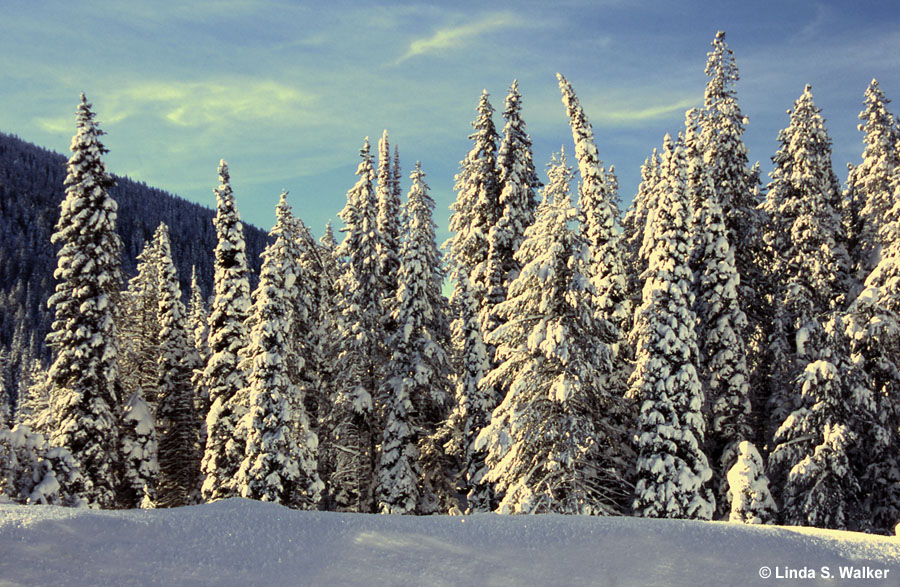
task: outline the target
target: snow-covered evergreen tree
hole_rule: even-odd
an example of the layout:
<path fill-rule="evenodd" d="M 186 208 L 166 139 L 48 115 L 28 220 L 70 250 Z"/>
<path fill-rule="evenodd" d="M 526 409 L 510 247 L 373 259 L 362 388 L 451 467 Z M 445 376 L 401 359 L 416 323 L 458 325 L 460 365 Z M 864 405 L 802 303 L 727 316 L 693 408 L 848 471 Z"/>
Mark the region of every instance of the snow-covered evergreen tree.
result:
<path fill-rule="evenodd" d="M 396 338 L 392 341 L 391 380 L 392 393 L 387 399 L 386 412 L 376 490 L 380 512 L 405 514 L 417 512 L 427 514 L 447 511 L 451 492 L 443 465 L 444 448 L 434 441 L 438 426 L 445 419 L 450 381 L 448 306 L 441 292 L 443 277 L 440 255 L 435 240 L 435 226 L 432 218 L 434 203 L 429 194 L 419 162 L 411 175 L 412 184 L 404 212 L 405 223 L 394 318 L 399 326 Z"/>
<path fill-rule="evenodd" d="M 161 507 L 188 505 L 194 501 L 200 472 L 199 435 L 199 423 L 195 408 L 192 378 L 195 369 L 201 365 L 187 328 L 186 310 L 183 303 L 177 272 L 172 256 L 168 227 L 162 223 L 158 228 L 155 237 L 158 253 L 158 281 L 159 285 L 158 312 L 160 326 L 157 387 L 159 394 L 156 416 L 158 431 L 158 455 L 159 477 L 156 500 Z"/>
<path fill-rule="evenodd" d="M 696 296 L 694 310 L 698 320 L 696 327 L 699 353 L 698 372 L 704 391 L 708 416 L 706 452 L 714 467 L 713 485 L 720 514 L 725 515 L 729 503 L 727 473 L 738 458 L 738 447 L 740 443 L 753 437 L 749 376 L 746 360 L 745 330 L 747 326 L 747 317 L 739 305 L 740 278 L 735 264 L 734 251 L 729 241 L 724 215 L 697 141 L 699 137 L 698 111 L 689 111 L 687 115 L 685 142 L 688 168 L 687 177 L 694 216 L 691 228 L 693 245 L 692 263 L 695 274 Z"/>
<path fill-rule="evenodd" d="M 157 359 L 159 352 L 159 339 L 160 325 L 158 311 L 160 286 L 158 281 L 159 261 L 158 243 L 154 234 L 154 238 L 146 242 L 141 252 L 137 257 L 137 274 L 130 280 L 126 289 L 122 291 L 117 331 L 119 338 L 119 364 L 123 397 L 123 401 L 130 402 L 131 397 L 137 392 L 151 407 L 151 412 L 155 413 L 159 393 L 157 387 L 158 382 Z"/>
<path fill-rule="evenodd" d="M 142 507 L 154 507 L 156 502 L 156 486 L 159 470 L 157 457 L 158 449 L 157 432 L 153 412 L 138 389 L 131 397 L 125 407 L 121 425 L 122 469 L 122 485 L 119 489 L 121 505 L 127 509 Z"/>
<path fill-rule="evenodd" d="M 8 351 L 4 348 L 0 350 L 0 430 L 4 427 L 11 427 L 12 413 L 12 396 L 10 386 Z"/>
<path fill-rule="evenodd" d="M 237 474 L 236 483 L 242 497 L 274 502 L 304 509 L 313 509 L 318 504 L 323 486 L 318 476 L 316 457 L 318 439 L 310 429 L 299 387 L 292 381 L 291 368 L 304 369 L 303 357 L 290 357 L 293 347 L 290 338 L 297 334 L 293 328 L 293 303 L 298 294 L 296 283 L 300 271 L 294 219 L 286 199 L 286 194 L 282 194 L 276 210 L 277 222 L 270 235 L 275 240 L 264 252 L 259 285 L 254 296 L 252 327 L 249 346 L 244 355 L 250 405 L 242 424 L 246 431 L 246 452 Z"/>
<path fill-rule="evenodd" d="M 86 484 L 79 466 L 69 451 L 62 447 L 51 447 L 42 434 L 33 432 L 28 426 L 19 424 L 10 429 L 0 429 L 0 504 L 8 499 L 16 503 L 71 506 L 79 507 L 87 504 L 79 495 L 80 491 Z"/>
<path fill-rule="evenodd" d="M 486 297 L 481 319 L 484 332 L 490 332 L 498 325 L 494 310 L 496 305 L 505 300 L 509 283 L 516 277 L 521 267 L 514 256 L 524 238 L 524 230 L 534 222 L 534 211 L 537 205 L 535 191 L 540 185 L 533 161 L 531 139 L 526 131 L 525 124 L 521 117 L 521 95 L 518 90 L 518 82 L 514 80 L 507 95 L 503 117 L 506 121 L 503 131 L 496 162 L 499 197 L 500 216 L 488 232 L 488 256 L 486 262 Z"/>
<path fill-rule="evenodd" d="M 613 366 L 613 352 L 603 333 L 612 327 L 603 327 L 593 310 L 590 275 L 590 247 L 581 232 L 573 225 L 577 215 L 568 192 L 572 171 L 563 158 L 550 170 L 550 178 L 534 224 L 525 231 L 525 239 L 516 255 L 523 268 L 510 286 L 508 300 L 496 307 L 503 323 L 488 338 L 497 346 L 498 366 L 487 375 L 487 383 L 510 390 L 493 413 L 490 425 L 480 432 L 474 449 L 487 451 L 487 481 L 494 483 L 502 497 L 498 511 L 505 513 L 542 513 L 612 514 L 621 511 L 621 500 L 628 495 L 621 478 L 624 463 L 616 457 L 622 434 L 604 423 L 602 414 L 615 410 L 619 397 L 603 387 L 603 377 Z"/>
<path fill-rule="evenodd" d="M 400 242 L 400 224 L 401 204 L 399 191 L 396 187 L 395 168 L 392 164 L 388 134 L 385 129 L 378 145 L 378 161 L 376 194 L 377 202 L 377 226 L 380 239 L 379 257 L 381 265 L 380 271 L 385 281 L 385 297 L 394 297 L 397 286 L 397 272 L 399 268 Z"/>
<path fill-rule="evenodd" d="M 489 101 L 489 94 L 484 90 L 477 108 L 478 116 L 472 124 L 475 132 L 468 137 L 474 142 L 472 148 L 460 165 L 460 170 L 455 179 L 456 202 L 451 206 L 452 212 L 449 227 L 454 236 L 444 245 L 448 250 L 449 273 L 456 283 L 457 274 L 463 272 L 467 274 L 479 312 L 483 309 L 487 292 L 487 262 L 489 247 L 488 239 L 491 228 L 496 224 L 502 213 L 499 202 L 500 186 L 497 174 L 497 147 L 499 139 L 492 117 L 494 110 Z"/>
<path fill-rule="evenodd" d="M 860 457 L 868 449 L 861 443 L 867 429 L 874 421 L 875 402 L 872 391 L 860 366 L 852 361 L 848 349 L 845 318 L 836 313 L 822 326 L 811 330 L 809 344 L 817 349 L 818 358 L 806 364 L 796 383 L 799 405 L 784 421 L 776 432 L 774 440 L 775 447 L 769 458 L 770 477 L 777 487 L 781 487 L 782 521 L 788 524 L 843 529 L 864 529 L 868 523 L 863 514 L 860 475 L 867 461 Z"/>
<path fill-rule="evenodd" d="M 52 430 L 53 417 L 50 398 L 52 385 L 48 370 L 35 358 L 28 369 L 24 371 L 25 376 L 19 380 L 18 401 L 14 419 L 14 423 L 28 426 L 30 430 L 48 437 Z"/>
<path fill-rule="evenodd" d="M 617 201 L 618 197 L 610 188 L 594 139 L 593 130 L 570 83 L 558 72 L 557 77 L 571 127 L 580 177 L 578 204 L 581 215 L 581 229 L 591 248 L 591 270 L 589 274 L 595 289 L 593 303 L 601 321 L 607 321 L 618 329 L 622 327 L 631 314 L 631 305 L 627 295 L 624 265 L 624 252 L 619 231 L 616 226 L 619 216 Z"/>
<path fill-rule="evenodd" d="M 881 89 L 877 80 L 873 78 L 865 93 L 864 108 L 858 116 L 862 122 L 858 128 L 864 135 L 864 146 L 861 163 L 852 169 L 847 184 L 847 196 L 850 210 L 849 219 L 850 245 L 855 281 L 862 283 L 878 262 L 881 248 L 889 244 L 881 239 L 881 228 L 891 220 L 891 212 L 896 201 L 895 191 L 892 183 L 900 169 L 900 132 L 897 128 L 895 118 L 887 109 L 888 100 Z"/>
<path fill-rule="evenodd" d="M 790 384 L 808 362 L 816 359 L 816 349 L 804 343 L 815 322 L 822 314 L 842 307 L 847 293 L 850 264 L 841 219 L 841 193 L 831 165 L 831 144 L 819 109 L 815 105 L 809 85 L 790 111 L 790 126 L 779 133 L 780 148 L 773 158 L 774 165 L 764 207 L 770 216 L 764 239 L 773 259 L 771 279 L 775 286 L 776 319 L 773 330 L 773 358 L 778 361 L 773 367 L 772 388 L 769 400 L 773 423 L 777 426 L 797 405 L 793 404 Z"/>
<path fill-rule="evenodd" d="M 461 483 L 466 495 L 467 513 L 490 512 L 495 505 L 492 485 L 483 478 L 487 472 L 485 464 L 486 451 L 475 447 L 476 437 L 490 421 L 492 412 L 497 404 L 497 394 L 484 378 L 490 370 L 490 363 L 485 346 L 475 303 L 470 291 L 471 287 L 465 274 L 459 274 L 461 281 L 454 290 L 457 297 L 452 303 L 459 308 L 461 347 L 460 366 L 456 373 L 456 383 L 454 407 L 445 425 L 447 437 L 446 451 L 460 461 Z"/>
<path fill-rule="evenodd" d="M 384 334 L 382 326 L 383 310 L 381 294 L 383 290 L 378 254 L 377 217 L 377 202 L 373 185 L 374 175 L 368 137 L 361 151 L 361 161 L 356 173 L 360 178 L 347 195 L 347 203 L 340 215 L 345 224 L 345 237 L 338 250 L 338 255 L 346 259 L 339 285 L 341 315 L 337 323 L 340 338 L 338 360 L 342 366 L 338 379 L 333 408 L 335 420 L 331 440 L 334 444 L 335 467 L 331 479 L 331 498 L 339 510 L 371 513 L 374 509 L 372 488 L 376 461 L 376 443 L 380 436 L 377 421 L 376 399 L 381 387 L 386 356 Z"/>
<path fill-rule="evenodd" d="M 209 316 L 204 298 L 197 279 L 196 267 L 192 267 L 192 272 L 187 323 L 189 337 L 193 344 L 193 351 L 197 361 L 197 365 L 191 376 L 191 381 L 194 391 L 193 395 L 194 409 L 198 422 L 198 440 L 201 450 L 204 446 L 207 434 L 206 419 L 210 406 L 208 389 L 205 387 L 203 374 L 210 357 L 209 336 Z"/>
<path fill-rule="evenodd" d="M 756 447 L 748 441 L 742 441 L 738 447 L 737 462 L 728 470 L 727 477 L 731 499 L 731 507 L 729 521 L 748 524 L 774 524 L 777 518 L 777 507 L 771 494 L 762 459 Z"/>
<path fill-rule="evenodd" d="M 864 453 L 854 458 L 865 468 L 861 482 L 867 493 L 865 508 L 875 531 L 890 534 L 900 516 L 900 222 L 894 220 L 882 227 L 880 240 L 888 244 L 882 251 L 881 260 L 865 281 L 864 289 L 848 308 L 845 325 L 850 347 L 851 360 L 863 370 L 868 378 L 868 385 L 874 393 L 875 419 L 865 431 L 861 445 L 865 447 Z"/>
<path fill-rule="evenodd" d="M 56 355 L 49 372 L 52 383 L 51 399 L 54 417 L 50 441 L 52 445 L 67 448 L 83 471 L 84 487 L 76 489 L 91 506 L 109 508 L 115 506 L 119 463 L 118 429 L 119 419 L 118 372 L 116 334 L 116 300 L 120 282 L 120 258 L 122 245 L 115 229 L 117 205 L 107 192 L 114 182 L 101 159 L 106 150 L 100 139 L 103 133 L 97 125 L 90 105 L 83 94 L 77 112 L 77 132 L 71 143 L 72 155 L 67 164 L 66 193 L 52 242 L 60 247 L 55 277 L 58 283 L 48 303 L 56 315 L 47 342 Z"/>
<path fill-rule="evenodd" d="M 704 399 L 696 368 L 698 353 L 695 330 L 696 318 L 692 309 L 694 298 L 690 258 L 692 248 L 690 236 L 691 213 L 684 148 L 679 140 L 663 172 L 656 222 L 649 237 L 652 243 L 643 292 L 643 302 L 637 311 L 632 337 L 635 344 L 635 368 L 631 376 L 629 394 L 640 407 L 637 434 L 638 457 L 634 509 L 639 515 L 651 517 L 710 519 L 715 509 L 715 499 L 706 485 L 713 475 L 703 450 L 705 426 L 701 410 Z"/>
<path fill-rule="evenodd" d="M 231 187 L 227 164 L 222 160 L 219 165 L 220 186 L 214 191 L 217 199 L 217 216 L 213 219 L 219 241 L 215 251 L 215 295 L 209 319 L 209 345 L 211 355 L 203 374 L 200 384 L 208 390 L 211 407 L 207 419 L 207 437 L 201 466 L 203 499 L 207 501 L 234 496 L 236 492 L 233 482 L 244 453 L 243 439 L 236 437 L 237 425 L 247 408 L 236 399 L 238 392 L 246 387 L 246 375 L 238 367 L 238 352 L 247 346 L 248 338 L 245 325 L 250 305 L 248 269 L 242 226 Z"/>
<path fill-rule="evenodd" d="M 660 178 L 660 168 L 661 162 L 658 150 L 654 148 L 651 156 L 647 158 L 641 168 L 641 183 L 631 205 L 626 212 L 622 222 L 623 232 L 622 236 L 627 280 L 627 291 L 633 307 L 640 305 L 643 283 L 640 277 L 646 268 L 646 259 L 642 258 L 640 254 L 649 217 L 656 204 L 656 191 Z"/>

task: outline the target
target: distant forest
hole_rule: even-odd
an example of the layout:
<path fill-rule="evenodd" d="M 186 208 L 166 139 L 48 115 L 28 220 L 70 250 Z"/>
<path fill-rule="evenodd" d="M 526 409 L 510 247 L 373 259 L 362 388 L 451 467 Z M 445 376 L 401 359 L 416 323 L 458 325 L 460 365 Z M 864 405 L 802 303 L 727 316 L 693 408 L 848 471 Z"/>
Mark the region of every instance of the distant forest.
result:
<path fill-rule="evenodd" d="M 48 311 L 47 302 L 55 287 L 53 273 L 57 266 L 56 251 L 51 239 L 63 199 L 67 157 L 27 142 L 15 136 L 0 133 L 0 350 L 8 349 L 7 384 L 15 390 L 21 368 L 29 366 L 33 357 L 47 364 L 51 357 L 44 341 L 52 321 L 52 312 Z M 205 297 L 211 296 L 213 285 L 213 258 L 210 253 L 216 245 L 216 236 L 212 221 L 214 210 L 125 177 L 117 177 L 110 194 L 118 204 L 117 230 L 124 244 L 122 265 L 126 280 L 135 274 L 137 262 L 136 258 L 161 221 L 170 227 L 174 261 L 177 267 L 182 292 L 189 292 L 192 267 L 196 267 L 198 282 Z M 252 274 L 258 275 L 261 253 L 267 242 L 266 232 L 251 226 L 245 226 L 245 237 Z"/>

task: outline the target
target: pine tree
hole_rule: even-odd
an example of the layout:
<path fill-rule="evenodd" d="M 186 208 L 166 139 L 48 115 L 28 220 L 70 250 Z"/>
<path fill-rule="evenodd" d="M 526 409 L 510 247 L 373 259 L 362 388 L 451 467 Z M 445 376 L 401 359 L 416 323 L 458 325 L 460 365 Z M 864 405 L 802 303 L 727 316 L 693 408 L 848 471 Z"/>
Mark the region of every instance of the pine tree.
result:
<path fill-rule="evenodd" d="M 372 488 L 378 433 L 376 402 L 380 389 L 385 361 L 384 337 L 381 322 L 383 315 L 381 294 L 383 290 L 377 247 L 377 205 L 373 184 L 374 174 L 368 138 L 365 140 L 357 173 L 359 179 L 347 195 L 347 203 L 340 215 L 345 224 L 345 237 L 338 250 L 338 255 L 346 259 L 339 285 L 341 315 L 338 324 L 340 341 L 338 360 L 342 367 L 333 404 L 335 422 L 332 432 L 335 459 L 331 482 L 332 498 L 337 508 L 344 511 L 373 512 Z"/>
<path fill-rule="evenodd" d="M 187 328 L 186 311 L 182 299 L 177 272 L 172 256 L 168 227 L 162 223 L 157 230 L 159 296 L 158 309 L 160 327 L 159 340 L 158 377 L 159 402 L 157 410 L 159 479 L 156 498 L 161 507 L 186 506 L 194 501 L 200 470 L 200 457 L 198 449 L 199 427 L 194 401 L 193 372 L 201 365 Z"/>
<path fill-rule="evenodd" d="M 557 77 L 572 131 L 580 177 L 578 205 L 581 213 L 581 228 L 591 248 L 591 266 L 590 276 L 596 292 L 593 301 L 599 318 L 620 329 L 631 314 L 631 306 L 627 295 L 622 242 L 616 226 L 619 216 L 617 196 L 610 188 L 594 139 L 593 130 L 570 83 L 558 72 Z"/>
<path fill-rule="evenodd" d="M 12 415 L 12 398 L 10 386 L 9 367 L 9 362 L 7 350 L 0 348 L 0 429 L 7 427 L 11 427 Z"/>
<path fill-rule="evenodd" d="M 486 297 L 481 319 L 484 332 L 491 332 L 498 324 L 493 308 L 506 299 L 506 293 L 510 282 L 515 279 L 521 267 L 514 256 L 524 238 L 524 230 L 533 223 L 536 204 L 535 191 L 540 185 L 533 161 L 531 140 L 525 129 L 525 124 L 521 117 L 521 95 L 518 90 L 518 83 L 514 80 L 507 95 L 503 117 L 506 121 L 496 161 L 500 214 L 495 225 L 491 226 L 488 233 L 488 254 L 486 262 Z"/>
<path fill-rule="evenodd" d="M 740 443 L 753 437 L 749 376 L 746 359 L 745 331 L 748 319 L 739 305 L 740 278 L 735 264 L 734 251 L 729 241 L 724 215 L 697 142 L 699 136 L 698 111 L 688 111 L 685 144 L 688 161 L 687 178 L 694 215 L 691 228 L 694 251 L 692 257 L 696 286 L 695 313 L 698 319 L 696 327 L 699 354 L 698 369 L 709 416 L 706 453 L 714 465 L 713 485 L 720 514 L 725 515 L 729 502 L 727 473 L 736 462 Z"/>
<path fill-rule="evenodd" d="M 747 148 L 742 139 L 748 121 L 741 110 L 735 87 L 740 77 L 734 54 L 727 44 L 724 31 L 718 31 L 712 43 L 705 70 L 708 80 L 704 95 L 704 107 L 699 118 L 701 126 L 699 148 L 724 218 L 728 241 L 734 254 L 734 264 L 739 275 L 738 306 L 746 312 L 748 324 L 743 328 L 751 393 L 757 400 L 754 405 L 760 409 L 769 394 L 768 383 L 778 359 L 769 352 L 767 341 L 771 336 L 771 325 L 776 321 L 771 309 L 775 305 L 765 299 L 770 287 L 765 269 L 770 257 L 764 251 L 762 236 L 765 215 L 759 208 L 759 169 L 749 165 Z M 763 411 L 758 409 L 755 419 L 763 419 Z M 762 433 L 762 427 L 755 422 L 758 434 Z"/>
<path fill-rule="evenodd" d="M 158 281 L 159 259 L 158 243 L 155 237 L 146 243 L 138 256 L 137 275 L 130 280 L 126 289 L 122 292 L 117 332 L 119 337 L 119 363 L 123 396 L 128 402 L 135 393 L 140 393 L 142 399 L 148 403 L 151 408 L 151 412 L 155 413 L 159 395 L 158 386 L 157 358 L 159 353 L 159 339 L 160 325 L 158 311 L 160 286 Z"/>
<path fill-rule="evenodd" d="M 692 309 L 694 298 L 690 265 L 691 243 L 689 232 L 691 217 L 684 150 L 679 140 L 663 173 L 663 185 L 657 210 L 658 217 L 650 238 L 653 244 L 645 276 L 642 305 L 638 308 L 632 334 L 635 344 L 635 369 L 631 376 L 629 394 L 640 406 L 637 434 L 639 452 L 634 509 L 641 516 L 656 517 L 710 519 L 715 509 L 714 495 L 705 485 L 713 477 L 703 450 L 705 426 L 701 410 L 704 399 L 696 368 L 698 353 L 695 330 L 696 319 Z"/>
<path fill-rule="evenodd" d="M 640 305 L 641 293 L 643 284 L 640 278 L 646 268 L 646 260 L 640 254 L 649 218 L 656 206 L 656 191 L 660 176 L 660 167 L 661 163 L 658 151 L 654 148 L 651 156 L 647 158 L 641 168 L 641 183 L 631 205 L 626 212 L 622 223 L 623 231 L 622 237 L 624 250 L 626 274 L 628 278 L 627 285 L 627 291 L 633 307 Z M 631 324 L 626 324 L 629 329 Z"/>
<path fill-rule="evenodd" d="M 497 403 L 496 392 L 483 380 L 491 368 L 489 362 L 474 300 L 470 292 L 471 287 L 465 274 L 459 276 L 460 282 L 454 291 L 458 297 L 452 302 L 459 308 L 460 322 L 460 335 L 462 339 L 460 367 L 457 371 L 454 407 L 445 425 L 447 432 L 446 451 L 461 462 L 461 481 L 466 493 L 467 513 L 486 512 L 493 510 L 494 498 L 492 485 L 483 479 L 487 471 L 485 465 L 486 450 L 475 448 L 475 440 L 482 429 L 490 422 L 491 414 Z"/>
<path fill-rule="evenodd" d="M 777 487 L 781 487 L 782 517 L 786 524 L 843 529 L 863 529 L 867 521 L 863 514 L 860 475 L 865 468 L 864 454 L 867 449 L 861 442 L 867 429 L 874 420 L 875 400 L 864 373 L 850 358 L 844 317 L 834 313 L 825 324 L 811 330 L 809 344 L 817 349 L 817 358 L 807 364 L 796 381 L 798 406 L 783 422 L 775 434 L 773 450 L 769 459 L 770 477 Z"/>
<path fill-rule="evenodd" d="M 624 492 L 620 475 L 624 464 L 614 458 L 619 439 L 601 420 L 601 414 L 613 410 L 619 398 L 603 387 L 603 376 L 612 369 L 613 353 L 591 305 L 590 249 L 582 234 L 570 224 L 578 217 L 568 191 L 572 173 L 563 156 L 553 168 L 534 224 L 525 231 L 525 239 L 515 256 L 524 268 L 510 286 L 508 300 L 496 307 L 503 322 L 489 337 L 497 346 L 498 367 L 488 374 L 486 383 L 510 390 L 476 440 L 475 450 L 487 450 L 487 479 L 503 497 L 497 510 L 503 513 L 558 513 L 607 514 L 619 512 Z"/>
<path fill-rule="evenodd" d="M 443 277 L 440 255 L 435 242 L 435 227 L 432 217 L 434 203 L 428 192 L 421 167 L 418 162 L 411 176 L 412 184 L 404 212 L 405 226 L 394 318 L 400 328 L 391 344 L 394 351 L 391 361 L 392 391 L 387 403 L 376 491 L 379 510 L 384 513 L 434 513 L 447 510 L 450 494 L 449 481 L 443 477 L 443 448 L 433 440 L 438 427 L 445 419 L 451 367 L 447 349 L 449 341 L 448 308 L 441 292 Z"/>
<path fill-rule="evenodd" d="M 41 434 L 45 437 L 49 437 L 53 426 L 53 417 L 50 397 L 52 385 L 48 370 L 35 358 L 24 372 L 25 376 L 19 380 L 18 400 L 14 424 L 28 426 L 31 431 Z"/>
<path fill-rule="evenodd" d="M 397 286 L 396 280 L 399 267 L 400 241 L 400 221 L 401 205 L 399 192 L 395 187 L 397 169 L 392 164 L 387 130 L 384 130 L 378 145 L 378 162 L 376 195 L 377 201 L 377 228 L 381 241 L 379 247 L 380 271 L 385 280 L 385 297 L 394 297 Z"/>
<path fill-rule="evenodd" d="M 247 428 L 245 455 L 239 469 L 236 482 L 243 497 L 307 509 L 315 508 L 323 488 L 317 472 L 316 452 L 318 443 L 316 435 L 311 431 L 299 388 L 292 380 L 291 369 L 304 370 L 303 357 L 292 356 L 291 336 L 299 334 L 293 330 L 293 301 L 299 294 L 296 284 L 299 271 L 295 220 L 283 192 L 276 210 L 277 222 L 270 235 L 275 240 L 264 252 L 259 285 L 254 296 L 251 342 L 244 356 L 248 378 L 250 407 L 242 425 Z"/>
<path fill-rule="evenodd" d="M 210 357 L 209 336 L 209 316 L 206 304 L 197 280 L 196 268 L 192 266 L 192 272 L 188 313 L 188 333 L 193 345 L 193 353 L 197 360 L 197 364 L 191 376 L 193 391 L 194 410 L 198 421 L 198 442 L 201 450 L 205 444 L 207 434 L 206 419 L 210 406 L 209 392 L 204 383 L 204 371 Z"/>
<path fill-rule="evenodd" d="M 897 128 L 895 118 L 886 108 L 890 101 L 886 98 L 877 81 L 873 79 L 865 92 L 864 107 L 858 118 L 863 121 L 858 128 L 865 134 L 861 164 L 853 168 L 847 183 L 847 196 L 850 210 L 849 227 L 854 274 L 857 282 L 862 282 L 878 262 L 881 248 L 890 244 L 881 239 L 881 229 L 892 219 L 890 215 L 895 202 L 895 192 L 891 183 L 900 169 L 900 132 Z"/>
<path fill-rule="evenodd" d="M 115 318 L 117 293 L 120 281 L 120 258 L 122 245 L 116 232 L 116 204 L 107 193 L 114 183 L 100 157 L 107 152 L 100 139 L 103 133 L 95 122 L 91 106 L 82 93 L 77 115 L 77 132 L 72 141 L 73 154 L 67 164 L 66 193 L 52 242 L 60 246 L 55 274 L 58 284 L 48 303 L 56 315 L 47 342 L 56 356 L 50 371 L 54 420 L 50 441 L 53 445 L 67 448 L 84 472 L 84 487 L 79 489 L 86 501 L 93 506 L 108 508 L 115 506 L 119 462 L 118 429 L 119 391 Z"/>
<path fill-rule="evenodd" d="M 156 485 L 159 472 L 157 455 L 158 451 L 157 431 L 152 410 L 138 389 L 131 397 L 125 407 L 121 428 L 122 466 L 123 470 L 120 503 L 127 509 L 142 507 L 154 507 L 156 500 Z"/>
<path fill-rule="evenodd" d="M 463 272 L 467 274 L 479 312 L 484 308 L 487 291 L 487 263 L 489 248 L 488 238 L 491 229 L 502 215 L 499 202 L 500 188 L 496 166 L 498 137 L 492 118 L 493 112 L 486 89 L 482 94 L 477 108 L 478 116 L 472 125 L 476 131 L 468 137 L 473 141 L 473 147 L 460 165 L 460 171 L 456 176 L 454 189 L 457 193 L 456 202 L 451 206 L 452 212 L 449 228 L 455 235 L 444 245 L 448 250 L 448 260 L 451 277 L 456 281 L 459 274 Z"/>
<path fill-rule="evenodd" d="M 241 439 L 236 436 L 239 421 L 247 410 L 237 397 L 238 392 L 246 387 L 246 375 L 238 367 L 238 352 L 247 346 L 247 333 L 245 325 L 249 309 L 249 294 L 248 268 L 242 226 L 231 187 L 227 164 L 222 160 L 219 165 L 220 185 L 215 191 L 217 202 L 217 216 L 213 219 L 219 241 L 215 251 L 215 295 L 209 320 L 210 329 L 209 342 L 211 356 L 203 373 L 202 384 L 208 391 L 211 405 L 207 420 L 207 437 L 200 473 L 205 477 L 201 488 L 203 499 L 207 501 L 234 496 L 236 492 L 233 482 L 243 455 L 244 447 Z"/>
<path fill-rule="evenodd" d="M 764 468 L 762 458 L 754 445 L 748 441 L 742 441 L 738 447 L 737 461 L 728 471 L 727 476 L 731 501 L 731 507 L 729 521 L 748 524 L 774 524 L 777 518 L 777 507 L 769 490 L 769 485 Z"/>
<path fill-rule="evenodd" d="M 900 237 L 900 222 L 894 220 L 882 226 L 880 241 L 888 243 L 882 251 L 881 260 L 865 281 L 864 289 L 848 308 L 845 325 L 845 332 L 849 340 L 851 361 L 862 369 L 868 377 L 868 387 L 874 392 L 875 418 L 865 430 L 860 445 L 866 448 L 864 453 L 856 456 L 855 460 L 864 470 L 860 484 L 867 489 L 865 508 L 875 531 L 891 534 L 900 515 L 900 420 Z"/>
<path fill-rule="evenodd" d="M 810 360 L 815 360 L 816 349 L 804 343 L 818 318 L 825 313 L 843 307 L 848 289 L 849 263 L 841 222 L 841 192 L 831 166 L 831 144 L 819 110 L 814 103 L 809 85 L 790 111 L 790 126 L 779 133 L 781 147 L 773 158 L 775 166 L 764 206 L 770 217 L 764 238 L 772 259 L 772 281 L 776 286 L 775 300 L 778 310 L 773 331 L 774 356 L 777 360 L 772 380 L 775 386 L 769 398 L 773 421 L 776 426 L 795 408 L 788 385 Z"/>

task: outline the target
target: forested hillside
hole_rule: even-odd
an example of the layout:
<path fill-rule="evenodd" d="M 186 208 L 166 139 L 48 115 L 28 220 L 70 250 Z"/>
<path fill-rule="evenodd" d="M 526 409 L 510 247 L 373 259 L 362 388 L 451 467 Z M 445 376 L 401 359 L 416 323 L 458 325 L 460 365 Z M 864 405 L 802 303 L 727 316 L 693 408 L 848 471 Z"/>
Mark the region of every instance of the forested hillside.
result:
<path fill-rule="evenodd" d="M 57 265 L 56 248 L 51 243 L 51 237 L 60 212 L 66 174 L 66 157 L 0 132 L 0 349 L 8 349 L 7 376 L 13 389 L 21 366 L 28 366 L 30 356 L 48 362 L 49 354 L 44 341 L 52 320 L 52 313 L 47 310 L 47 300 L 54 290 L 53 272 Z M 126 280 L 135 273 L 137 255 L 162 221 L 170 227 L 173 255 L 183 293 L 189 291 L 192 266 L 196 266 L 198 281 L 205 298 L 211 294 L 213 281 L 213 249 L 217 240 L 212 222 L 213 210 L 127 178 L 118 178 L 110 193 L 118 205 L 117 229 L 123 244 L 122 264 Z M 247 225 L 245 235 L 249 260 L 254 274 L 258 273 L 259 255 L 266 243 L 266 232 Z"/>

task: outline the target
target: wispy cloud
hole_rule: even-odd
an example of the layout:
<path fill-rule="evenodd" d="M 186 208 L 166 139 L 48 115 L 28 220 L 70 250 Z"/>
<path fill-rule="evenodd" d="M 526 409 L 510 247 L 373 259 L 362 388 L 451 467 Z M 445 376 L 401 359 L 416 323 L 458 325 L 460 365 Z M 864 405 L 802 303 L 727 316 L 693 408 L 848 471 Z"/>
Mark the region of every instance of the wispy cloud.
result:
<path fill-rule="evenodd" d="M 315 95 L 270 80 L 241 78 L 211 80 L 200 82 L 145 81 L 133 84 L 104 98 L 106 105 L 105 120 L 109 123 L 115 123 L 137 114 L 145 116 L 149 113 L 172 124 L 183 127 L 200 127 L 232 121 L 282 124 L 286 120 L 309 119 L 307 115 L 316 100 Z"/>
<path fill-rule="evenodd" d="M 438 29 L 429 37 L 416 39 L 411 42 L 405 54 L 396 60 L 394 64 L 399 64 L 411 58 L 423 55 L 460 47 L 473 38 L 502 29 L 521 25 L 521 19 L 513 14 L 504 12 L 487 14 L 480 20 L 459 26 Z"/>
<path fill-rule="evenodd" d="M 614 125 L 636 124 L 666 118 L 676 113 L 680 113 L 692 107 L 698 107 L 703 103 L 701 98 L 684 98 L 672 103 L 650 106 L 638 109 L 616 106 L 611 108 L 599 109 L 595 119 L 598 123 Z"/>

